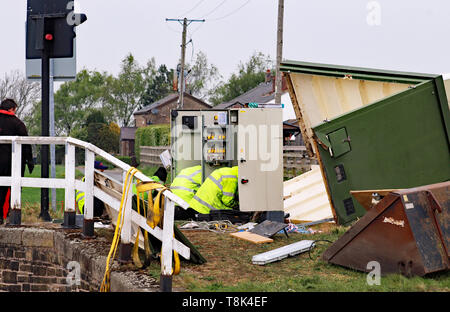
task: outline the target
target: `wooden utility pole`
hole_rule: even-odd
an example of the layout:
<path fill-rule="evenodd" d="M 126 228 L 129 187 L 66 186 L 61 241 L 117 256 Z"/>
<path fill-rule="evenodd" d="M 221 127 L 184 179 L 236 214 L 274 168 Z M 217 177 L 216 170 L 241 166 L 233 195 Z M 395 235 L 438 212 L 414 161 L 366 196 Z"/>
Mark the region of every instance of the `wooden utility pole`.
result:
<path fill-rule="evenodd" d="M 277 40 L 277 44 L 276 77 L 275 102 L 275 104 L 281 104 L 282 86 L 282 78 L 280 69 L 280 65 L 282 60 L 283 36 L 283 30 L 284 8 L 284 0 L 279 0 L 278 9 L 278 21 Z"/>
<path fill-rule="evenodd" d="M 181 58 L 180 81 L 180 86 L 179 99 L 177 107 L 178 109 L 182 109 L 183 107 L 184 101 L 185 81 L 184 71 L 185 65 L 185 57 L 186 45 L 187 25 L 187 19 L 185 18 L 184 17 L 183 24 L 182 42 L 181 49 L 182 47 Z"/>
<path fill-rule="evenodd" d="M 182 19 L 167 19 L 166 17 L 166 21 L 176 21 L 182 23 L 183 26 L 181 52 L 181 58 L 180 79 L 180 83 L 179 98 L 178 102 L 177 109 L 182 109 L 183 107 L 184 102 L 185 80 L 184 70 L 185 66 L 185 57 L 186 45 L 187 27 L 193 22 L 205 22 L 205 20 L 191 20 L 186 18 Z"/>

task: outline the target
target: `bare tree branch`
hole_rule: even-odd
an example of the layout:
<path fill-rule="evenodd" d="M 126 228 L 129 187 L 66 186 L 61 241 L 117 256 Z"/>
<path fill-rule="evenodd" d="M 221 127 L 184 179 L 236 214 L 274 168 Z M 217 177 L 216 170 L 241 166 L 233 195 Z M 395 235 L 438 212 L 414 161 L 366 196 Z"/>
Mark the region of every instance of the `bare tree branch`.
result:
<path fill-rule="evenodd" d="M 4 76 L 0 81 L 0 100 L 7 98 L 14 99 L 18 105 L 16 113 L 17 116 L 22 119 L 31 113 L 31 109 L 34 103 L 40 99 L 40 84 L 37 82 L 31 82 L 27 80 L 25 76 L 18 70 L 16 70 L 4 75 Z"/>

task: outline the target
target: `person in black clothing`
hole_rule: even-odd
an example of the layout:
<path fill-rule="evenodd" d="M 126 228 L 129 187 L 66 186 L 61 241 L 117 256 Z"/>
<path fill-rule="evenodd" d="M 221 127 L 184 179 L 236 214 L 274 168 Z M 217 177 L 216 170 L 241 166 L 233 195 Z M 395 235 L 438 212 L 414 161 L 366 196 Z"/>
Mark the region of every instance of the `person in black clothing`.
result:
<path fill-rule="evenodd" d="M 11 99 L 4 99 L 0 105 L 0 136 L 29 136 L 26 127 L 22 121 L 14 115 L 17 108 L 17 105 L 15 101 Z M 11 176 L 11 155 L 12 144 L 0 144 L 0 176 Z M 4 219 L 6 218 L 10 207 L 10 188 L 6 186 L 0 186 L 0 209 L 4 210 L 0 214 L 0 224 L 2 224 Z M 27 165 L 30 173 L 33 171 L 34 165 L 31 146 L 29 145 L 23 145 L 22 152 L 22 166 L 21 173 L 24 177 L 25 169 L 25 165 Z"/>

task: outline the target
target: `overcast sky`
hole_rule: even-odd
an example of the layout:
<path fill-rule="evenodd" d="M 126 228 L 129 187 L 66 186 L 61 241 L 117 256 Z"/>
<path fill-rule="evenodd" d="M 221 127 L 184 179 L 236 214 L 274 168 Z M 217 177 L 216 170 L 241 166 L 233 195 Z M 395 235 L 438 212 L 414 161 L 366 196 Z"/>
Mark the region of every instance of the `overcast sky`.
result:
<path fill-rule="evenodd" d="M 188 41 L 191 37 L 194 43 L 188 45 L 186 60 L 190 63 L 192 54 L 202 51 L 207 55 L 209 62 L 215 64 L 225 79 L 236 70 L 240 61 L 245 62 L 256 50 L 276 58 L 277 0 L 79 0 L 76 6 L 88 16 L 88 21 L 80 26 L 77 32 L 77 47 L 78 69 L 87 68 L 118 74 L 121 59 L 128 53 L 132 52 L 142 65 L 154 56 L 157 64 L 166 64 L 173 69 L 179 60 L 182 26 L 176 22 L 165 22 L 166 18 L 206 19 L 206 23 L 192 23 L 188 28 Z M 284 37 L 284 59 L 418 72 L 439 73 L 450 72 L 450 1 L 446 0 L 340 0 L 285 0 Z M 25 36 L 26 0 L 0 0 L 0 78 L 6 73 L 18 69 L 25 73 Z"/>

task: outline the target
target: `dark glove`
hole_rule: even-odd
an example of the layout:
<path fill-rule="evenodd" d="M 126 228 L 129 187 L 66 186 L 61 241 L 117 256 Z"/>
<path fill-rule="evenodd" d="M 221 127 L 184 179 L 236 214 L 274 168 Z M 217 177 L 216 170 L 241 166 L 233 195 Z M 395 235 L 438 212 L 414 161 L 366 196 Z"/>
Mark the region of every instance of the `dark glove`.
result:
<path fill-rule="evenodd" d="M 32 174 L 34 167 L 34 166 L 33 162 L 27 162 L 28 169 L 30 174 Z"/>

